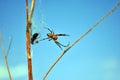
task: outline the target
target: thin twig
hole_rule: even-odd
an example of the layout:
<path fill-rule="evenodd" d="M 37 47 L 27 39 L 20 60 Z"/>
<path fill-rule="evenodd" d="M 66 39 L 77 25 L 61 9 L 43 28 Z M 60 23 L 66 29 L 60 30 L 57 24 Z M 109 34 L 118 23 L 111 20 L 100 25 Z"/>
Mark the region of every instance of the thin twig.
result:
<path fill-rule="evenodd" d="M 26 0 L 26 22 L 28 22 L 28 0 Z"/>
<path fill-rule="evenodd" d="M 83 38 L 90 32 L 99 24 L 107 17 L 111 14 L 120 6 L 120 2 L 118 2 L 117 5 L 116 5 L 106 14 L 104 15 L 106 16 L 104 16 L 99 20 L 91 27 L 87 30 L 89 31 L 87 31 L 81 36 L 72 44 L 66 49 L 63 51 L 63 52 L 52 65 L 51 67 L 50 65 L 50 67 L 44 76 L 42 80 L 45 80 L 47 76 L 52 69 L 56 64 L 59 60 L 60 62 L 60 60 L 69 49 L 71 48 L 78 42 Z"/>
<path fill-rule="evenodd" d="M 32 0 L 31 4 L 30 13 L 30 17 L 28 14 L 28 0 L 26 0 L 26 49 L 27 53 L 28 67 L 28 74 L 29 80 L 33 80 L 32 71 L 32 65 L 31 52 L 30 40 L 31 32 L 31 31 L 32 17 L 34 9 L 35 0 Z"/>
<path fill-rule="evenodd" d="M 11 47 L 12 41 L 12 37 L 10 37 L 10 42 L 7 52 L 6 56 L 7 54 L 7 58 Z"/>
<path fill-rule="evenodd" d="M 32 0 L 31 5 L 30 12 L 29 21 L 31 22 L 33 14 L 35 2 L 35 0 Z"/>
<path fill-rule="evenodd" d="M 12 80 L 12 78 L 8 64 L 8 62 L 5 50 L 4 49 L 4 43 L 2 41 L 2 35 L 0 33 L 0 42 L 2 47 L 2 51 L 4 55 L 4 58 L 7 70 L 8 71 L 9 79 Z"/>

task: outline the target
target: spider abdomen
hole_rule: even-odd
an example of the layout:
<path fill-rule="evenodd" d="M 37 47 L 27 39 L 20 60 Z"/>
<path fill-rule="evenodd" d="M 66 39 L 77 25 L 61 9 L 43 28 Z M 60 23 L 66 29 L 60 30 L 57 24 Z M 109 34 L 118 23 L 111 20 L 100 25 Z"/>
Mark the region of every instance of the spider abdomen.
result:
<path fill-rule="evenodd" d="M 57 40 L 59 38 L 55 35 L 53 35 L 52 38 L 53 40 Z"/>
<path fill-rule="evenodd" d="M 48 32 L 47 36 L 52 39 L 55 40 L 57 40 L 58 37 L 56 35 L 49 33 Z"/>

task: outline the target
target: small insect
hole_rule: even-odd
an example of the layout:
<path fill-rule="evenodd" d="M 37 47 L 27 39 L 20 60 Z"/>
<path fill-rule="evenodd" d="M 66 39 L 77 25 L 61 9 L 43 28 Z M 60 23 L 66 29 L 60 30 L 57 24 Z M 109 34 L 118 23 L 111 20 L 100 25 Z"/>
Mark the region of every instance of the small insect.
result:
<path fill-rule="evenodd" d="M 39 35 L 39 33 L 34 33 L 31 38 L 31 44 L 34 44 L 40 42 L 36 39 L 40 38 L 38 37 Z"/>
<path fill-rule="evenodd" d="M 50 33 L 47 33 L 47 38 L 44 38 L 40 40 L 40 41 L 48 39 L 48 41 L 49 41 L 53 40 L 58 46 L 62 51 L 62 47 L 61 46 L 65 47 L 69 46 L 69 42 L 67 45 L 64 45 L 60 43 L 57 41 L 59 35 L 60 36 L 70 36 L 66 34 L 55 34 L 54 31 L 49 29 L 50 28 L 45 27 L 46 29 L 50 31 Z"/>

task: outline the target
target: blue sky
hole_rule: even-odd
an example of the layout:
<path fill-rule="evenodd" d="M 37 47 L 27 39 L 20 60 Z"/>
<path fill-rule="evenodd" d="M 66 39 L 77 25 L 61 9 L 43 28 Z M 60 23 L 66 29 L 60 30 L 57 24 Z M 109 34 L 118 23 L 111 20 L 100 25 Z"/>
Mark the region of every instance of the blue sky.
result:
<path fill-rule="evenodd" d="M 46 79 L 47 80 L 120 80 L 120 59 L 119 61 L 120 55 L 120 20 L 120 8 L 117 9 L 117 10 L 108 17 L 102 22 L 91 32 L 72 48 L 68 51 L 62 59 L 57 64 L 52 70 Z M 40 36 L 41 39 L 47 37 L 46 35 L 49 31 L 42 27 L 46 26 L 54 30 L 55 33 L 65 33 L 71 35 L 68 37 L 60 37 L 59 36 L 58 41 L 63 44 L 67 44 L 68 42 L 72 43 L 81 35 L 85 32 L 93 25 L 113 7 L 116 5 L 119 0 L 63 0 L 36 0 L 35 11 L 34 10 L 33 20 L 32 31 L 40 33 L 41 37 Z M 7 51 L 10 40 L 10 36 L 11 38 L 12 36 L 13 40 L 10 51 L 8 56 L 8 60 L 12 77 L 13 77 L 13 80 L 26 80 L 28 79 L 27 72 L 27 62 L 25 44 L 26 39 L 25 36 L 26 27 L 25 2 L 24 0 L 1 0 L 0 5 L 0 31 L 2 35 L 2 39 L 4 43 L 5 49 Z M 48 41 L 47 40 L 39 42 L 39 44 L 31 45 L 32 58 L 33 70 L 33 76 L 34 80 L 42 79 L 42 78 L 48 69 L 52 64 L 58 57 L 62 52 L 59 48 L 53 41 Z M 0 45 L 0 80 L 9 80 L 5 65 L 4 58 Z M 31 2 L 30 0 L 29 3 Z"/>

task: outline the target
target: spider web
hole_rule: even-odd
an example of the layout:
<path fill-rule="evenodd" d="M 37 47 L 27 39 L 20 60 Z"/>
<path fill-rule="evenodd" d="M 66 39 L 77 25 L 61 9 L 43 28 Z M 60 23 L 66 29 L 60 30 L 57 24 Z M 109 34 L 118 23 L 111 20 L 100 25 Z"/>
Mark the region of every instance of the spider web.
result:
<path fill-rule="evenodd" d="M 37 0 L 35 6 L 33 17 L 32 21 L 31 34 L 32 35 L 35 33 L 39 33 L 40 35 L 41 30 L 41 26 L 40 22 L 42 19 L 42 11 L 41 7 L 42 3 L 42 0 Z"/>

